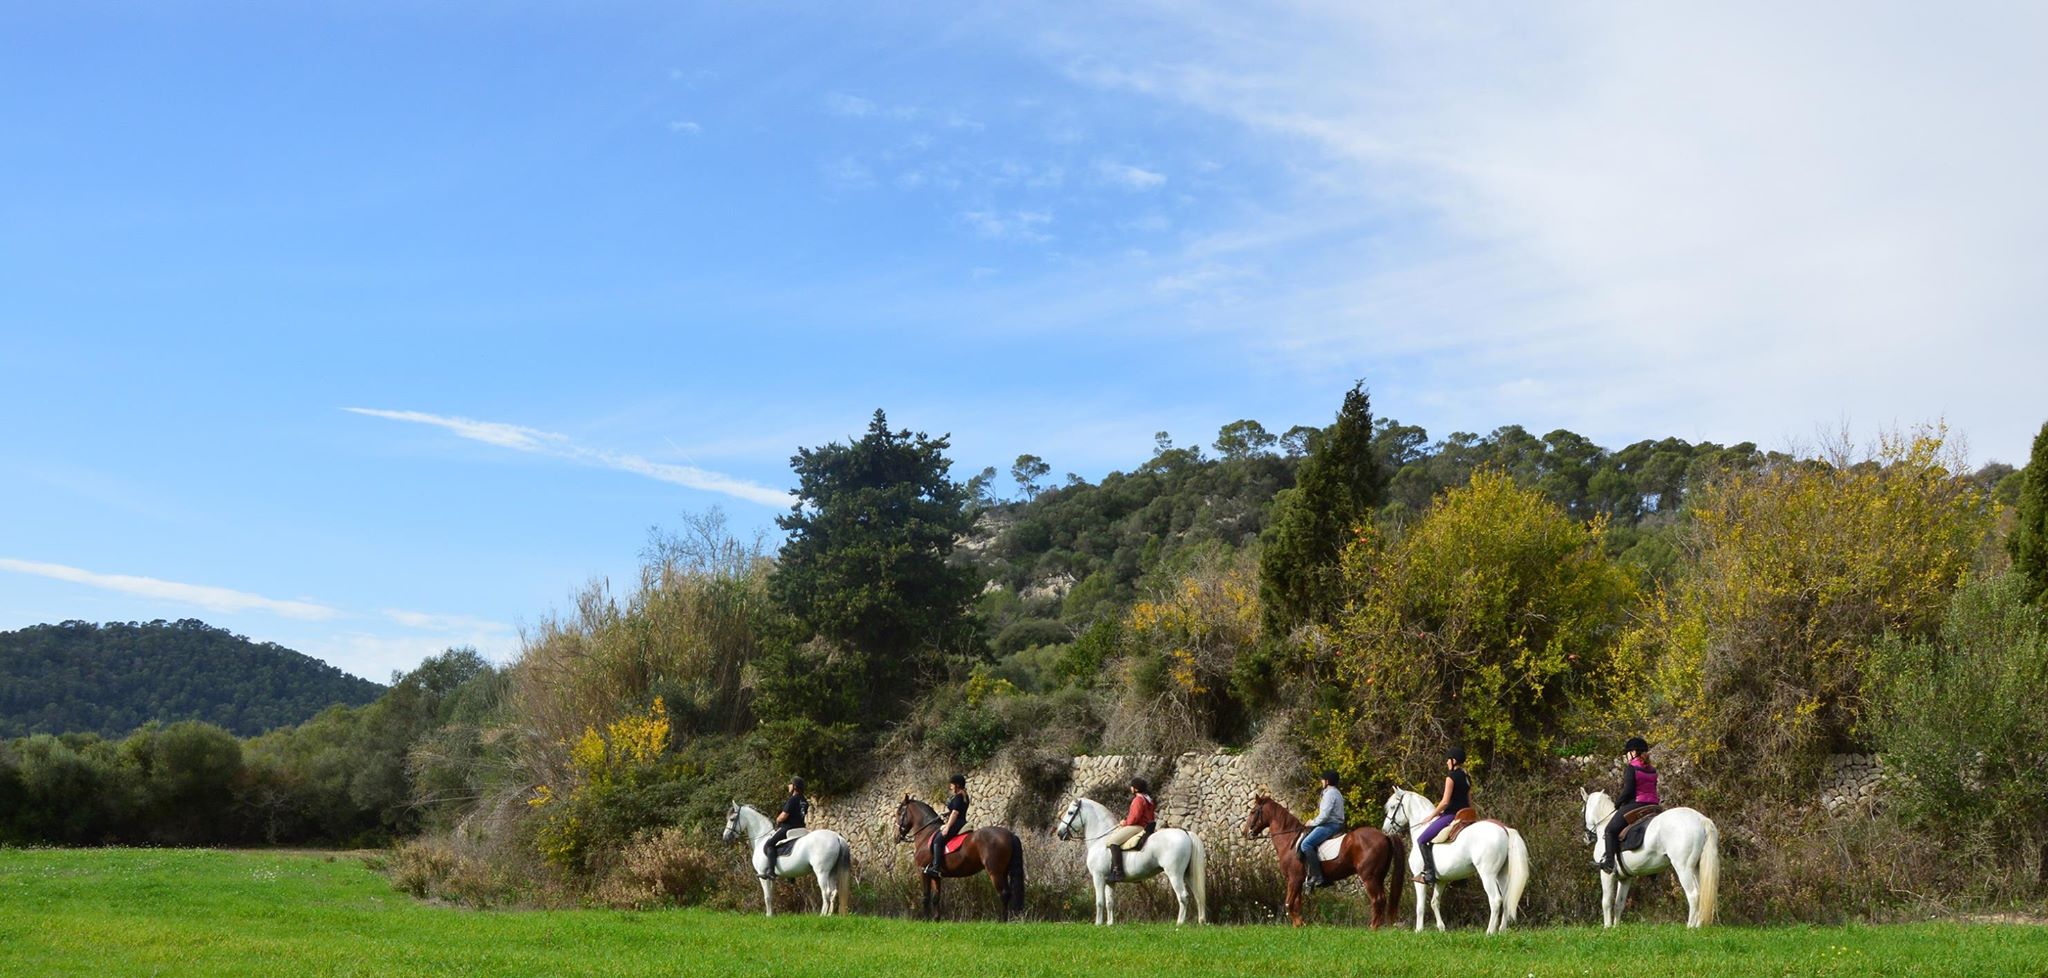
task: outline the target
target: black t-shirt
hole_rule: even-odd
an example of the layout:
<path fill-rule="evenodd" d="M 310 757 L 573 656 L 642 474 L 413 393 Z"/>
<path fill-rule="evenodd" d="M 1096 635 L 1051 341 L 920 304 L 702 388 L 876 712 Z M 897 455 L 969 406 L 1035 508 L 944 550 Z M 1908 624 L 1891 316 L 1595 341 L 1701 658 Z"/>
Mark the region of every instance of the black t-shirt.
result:
<path fill-rule="evenodd" d="M 1470 806 L 1470 787 L 1468 774 L 1463 769 L 1453 769 L 1448 776 L 1451 783 L 1450 799 L 1446 809 L 1446 814 L 1455 814 L 1459 811 Z"/>
<path fill-rule="evenodd" d="M 789 796 L 782 810 L 784 817 L 782 824 L 783 829 L 791 829 L 805 826 L 805 818 L 809 807 L 807 799 L 802 794 Z"/>
<path fill-rule="evenodd" d="M 969 800 L 965 792 L 951 796 L 946 802 L 944 807 L 947 812 L 957 812 L 959 816 L 958 826 L 964 829 L 969 805 Z M 952 821 L 949 817 L 941 826 L 942 830 L 952 831 Z"/>

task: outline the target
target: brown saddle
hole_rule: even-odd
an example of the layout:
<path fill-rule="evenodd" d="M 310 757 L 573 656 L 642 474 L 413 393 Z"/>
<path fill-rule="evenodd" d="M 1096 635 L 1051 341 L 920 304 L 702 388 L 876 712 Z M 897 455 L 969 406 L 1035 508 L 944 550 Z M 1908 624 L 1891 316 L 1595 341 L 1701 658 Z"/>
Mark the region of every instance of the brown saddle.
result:
<path fill-rule="evenodd" d="M 1480 821 L 1474 808 L 1468 807 L 1459 810 L 1454 816 L 1452 823 L 1445 829 L 1440 832 L 1432 844 L 1446 844 L 1454 841 L 1465 828 Z"/>
<path fill-rule="evenodd" d="M 1631 810 L 1624 814 L 1624 828 L 1633 826 L 1640 821 L 1651 817 L 1664 811 L 1662 804 L 1654 804 Z"/>

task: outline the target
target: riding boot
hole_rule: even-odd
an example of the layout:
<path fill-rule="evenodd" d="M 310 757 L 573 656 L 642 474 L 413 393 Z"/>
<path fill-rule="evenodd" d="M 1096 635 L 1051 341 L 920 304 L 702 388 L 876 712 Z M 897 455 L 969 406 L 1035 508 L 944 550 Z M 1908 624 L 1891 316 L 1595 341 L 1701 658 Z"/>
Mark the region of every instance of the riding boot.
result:
<path fill-rule="evenodd" d="M 1110 846 L 1111 862 L 1106 882 L 1113 883 L 1121 882 L 1125 879 L 1124 860 L 1124 853 L 1120 846 Z"/>
<path fill-rule="evenodd" d="M 1304 886 L 1309 889 L 1321 888 L 1327 885 L 1327 880 L 1323 870 L 1319 856 L 1313 853 L 1302 854 L 1302 859 L 1305 871 L 1304 878 Z"/>
<path fill-rule="evenodd" d="M 943 875 L 943 865 L 944 855 L 941 841 L 935 838 L 932 847 L 932 859 L 923 871 L 926 876 L 933 879 L 940 879 Z"/>
<path fill-rule="evenodd" d="M 1428 885 L 1436 883 L 1438 877 L 1433 858 L 1433 845 L 1425 843 L 1420 845 L 1423 868 L 1421 876 L 1415 878 L 1415 881 Z"/>

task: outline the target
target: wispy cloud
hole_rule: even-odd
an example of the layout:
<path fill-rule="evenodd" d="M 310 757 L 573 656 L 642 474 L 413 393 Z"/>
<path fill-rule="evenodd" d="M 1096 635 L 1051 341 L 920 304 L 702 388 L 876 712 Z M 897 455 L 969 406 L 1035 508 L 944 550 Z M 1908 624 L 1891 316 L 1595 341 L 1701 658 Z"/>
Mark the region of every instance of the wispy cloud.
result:
<path fill-rule="evenodd" d="M 675 120 L 668 123 L 667 128 L 674 133 L 688 135 L 702 134 L 703 128 L 698 122 L 687 120 Z"/>
<path fill-rule="evenodd" d="M 1152 190 L 1161 186 L 1168 180 L 1165 174 L 1124 163 L 1104 160 L 1097 163 L 1097 171 L 1105 180 L 1128 189 L 1137 190 Z"/>
<path fill-rule="evenodd" d="M 782 507 L 791 503 L 789 493 L 743 479 L 691 466 L 653 461 L 639 455 L 578 446 L 565 436 L 516 425 L 410 411 L 349 407 L 343 410 L 363 415 L 443 428 L 464 438 L 506 448 L 626 472 L 693 489 L 721 494 L 769 506 Z"/>
<path fill-rule="evenodd" d="M 330 606 L 306 600 L 277 599 L 222 587 L 183 583 L 142 576 L 100 573 L 59 564 L 0 558 L 0 569 L 84 585 L 131 595 L 229 613 L 260 611 L 300 620 L 324 620 L 340 617 L 342 612 Z"/>
<path fill-rule="evenodd" d="M 827 111 L 835 115 L 851 118 L 863 118 L 877 114 L 878 106 L 873 100 L 843 92 L 831 92 L 824 97 L 823 104 Z"/>
<path fill-rule="evenodd" d="M 968 211 L 961 214 L 961 219 L 980 236 L 996 240 L 1011 240 L 1038 243 L 1049 241 L 1053 238 L 1044 229 L 1052 223 L 1052 216 L 1044 211 Z"/>
<path fill-rule="evenodd" d="M 499 622 L 462 615 L 441 614 L 395 609 L 384 609 L 382 613 L 387 619 L 410 628 L 443 633 L 511 634 L 514 630 L 512 626 Z"/>

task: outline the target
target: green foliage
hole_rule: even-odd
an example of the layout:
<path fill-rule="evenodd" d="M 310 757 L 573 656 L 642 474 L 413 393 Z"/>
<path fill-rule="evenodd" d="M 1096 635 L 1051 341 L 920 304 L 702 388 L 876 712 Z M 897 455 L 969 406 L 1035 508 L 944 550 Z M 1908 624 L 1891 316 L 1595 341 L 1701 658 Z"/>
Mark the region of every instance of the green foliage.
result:
<path fill-rule="evenodd" d="M 860 723 L 874 725 L 896 716 L 917 692 L 943 676 L 948 662 L 977 653 L 980 633 L 969 608 L 982 586 L 975 571 L 948 562 L 955 540 L 972 526 L 967 488 L 948 479 L 947 439 L 889 429 L 885 415 L 877 410 L 865 435 L 856 442 L 800 450 L 791 462 L 798 478 L 799 504 L 777 522 L 790 535 L 769 585 L 777 602 L 805 631 L 837 647 L 851 665 L 845 672 L 861 699 Z"/>
<path fill-rule="evenodd" d="M 0 738 L 39 733 L 95 732 L 105 737 L 119 737 L 149 722 L 205 721 L 245 737 L 305 721 L 331 704 L 368 704 L 384 688 L 274 643 L 258 643 L 195 620 L 95 624 L 73 621 L 0 633 Z"/>
<path fill-rule="evenodd" d="M 2019 481 L 2017 505 L 2017 520 L 2008 542 L 2014 573 L 2018 575 L 2030 600 L 2041 601 L 2048 598 L 2048 424 L 2044 424 L 2033 443 L 2029 464 L 2015 476 Z"/>
<path fill-rule="evenodd" d="M 1543 758 L 1587 715 L 1607 709 L 1631 670 L 1614 654 L 1624 621 L 1637 596 L 1632 576 L 1607 557 L 1603 546 L 1604 521 L 1578 522 L 1532 489 L 1520 488 L 1504 473 L 1482 468 L 1465 488 L 1452 490 L 1398 541 L 1366 526 L 1355 532 L 1343 560 L 1349 602 L 1334 631 L 1331 668 L 1347 695 L 1325 741 L 1346 733 L 1356 752 L 1332 759 L 1356 762 L 1356 753 L 1371 749 L 1389 766 L 1375 773 L 1398 780 L 1404 772 L 1431 769 L 1449 744 L 1464 743 L 1477 761 L 1511 769 L 1530 767 Z"/>
<path fill-rule="evenodd" d="M 2048 614 L 2028 599 L 2029 583 L 2013 573 L 1974 582 L 1955 593 L 1937 636 L 1926 639 L 1890 634 L 1872 652 L 1876 733 L 1891 780 L 1892 799 L 1906 817 L 1943 833 L 1953 845 L 1980 838 L 2006 850 L 1982 855 L 2010 860 L 2015 843 L 2048 843 L 2048 722 Z"/>
<path fill-rule="evenodd" d="M 1314 443 L 1297 476 L 1297 485 L 1278 495 L 1271 524 L 1265 529 L 1259 591 L 1265 632 L 1269 637 L 1284 638 L 1300 625 L 1327 622 L 1339 608 L 1340 551 L 1351 530 L 1373 513 L 1381 498 L 1384 477 L 1373 444 L 1374 431 L 1369 398 L 1361 381 L 1346 393 L 1335 422 Z"/>
<path fill-rule="evenodd" d="M 1079 636 L 1061 655 L 1054 665 L 1054 674 L 1063 685 L 1092 686 L 1103 678 L 1105 665 L 1123 653 L 1126 634 L 1121 619 L 1111 617 L 1098 620 Z"/>
<path fill-rule="evenodd" d="M 1629 640 L 1634 654 L 1655 661 L 1662 739 L 1693 759 L 1711 781 L 1761 792 L 1806 792 L 1827 753 L 1859 744 L 1870 646 L 1883 634 L 1925 639 L 1940 621 L 1952 592 L 1970 569 L 1994 514 L 1973 482 L 1961 477 L 1938 429 L 1884 439 L 1875 458 L 1834 457 L 1729 473 L 1694 490 L 1686 533 L 1687 560 L 1678 580 Z"/>

